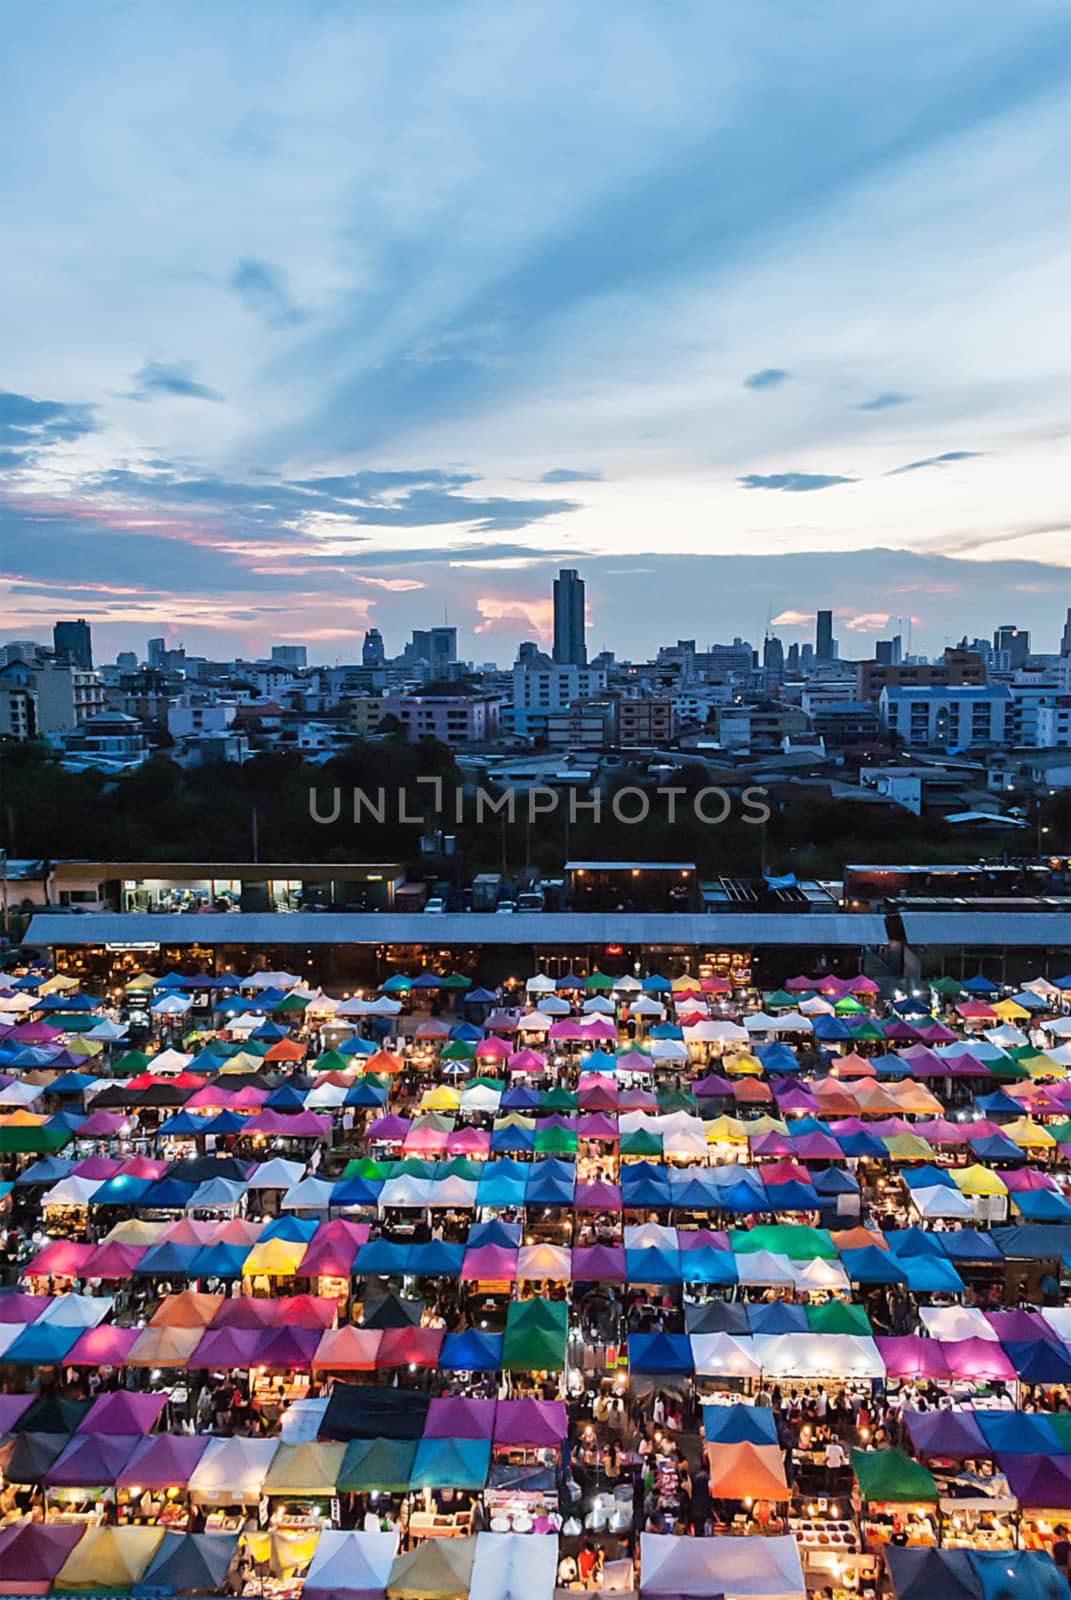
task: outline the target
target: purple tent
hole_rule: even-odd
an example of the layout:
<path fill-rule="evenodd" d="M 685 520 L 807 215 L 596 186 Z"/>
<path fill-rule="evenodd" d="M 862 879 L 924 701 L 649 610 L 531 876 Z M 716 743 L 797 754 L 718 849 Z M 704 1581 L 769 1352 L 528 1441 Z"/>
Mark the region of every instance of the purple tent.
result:
<path fill-rule="evenodd" d="M 726 1251 L 730 1250 L 730 1240 L 728 1231 L 704 1229 L 677 1230 L 678 1249 L 682 1252 L 707 1248 L 711 1248 Z M 687 1281 L 687 1271 L 682 1273 Z"/>
<path fill-rule="evenodd" d="M 191 1475 L 211 1442 L 210 1435 L 178 1435 L 161 1434 L 141 1439 L 135 1450 L 117 1477 L 116 1487 L 123 1488 L 139 1487 L 155 1491 L 188 1484 Z"/>
<path fill-rule="evenodd" d="M 733 1093 L 733 1084 L 728 1078 L 714 1073 L 709 1073 L 692 1084 L 692 1092 L 699 1098 L 730 1098 Z"/>
<path fill-rule="evenodd" d="M 70 1525 L 16 1522 L 0 1530 L 0 1569 L 4 1574 L 4 1593 L 26 1595 L 47 1594 L 60 1570 L 85 1531 L 84 1524 L 78 1523 Z"/>
<path fill-rule="evenodd" d="M 460 1276 L 462 1281 L 505 1281 L 512 1282 L 516 1280 L 518 1253 L 503 1246 L 488 1244 L 465 1250 Z"/>
<path fill-rule="evenodd" d="M 253 1328 L 220 1328 L 207 1331 L 186 1363 L 189 1368 L 230 1368 L 247 1369 L 257 1364 L 255 1358 L 262 1330 Z"/>
<path fill-rule="evenodd" d="M 568 1425 L 565 1405 L 563 1401 L 525 1399 L 498 1401 L 494 1430 L 494 1442 L 497 1447 L 509 1445 L 534 1448 L 559 1447 L 566 1435 Z"/>
<path fill-rule="evenodd" d="M 368 1125 L 367 1136 L 370 1141 L 396 1142 L 404 1139 L 409 1132 L 411 1125 L 408 1119 L 392 1114 L 373 1119 Z"/>
<path fill-rule="evenodd" d="M 580 1136 L 593 1139 L 616 1139 L 618 1135 L 617 1119 L 599 1112 L 580 1116 L 576 1121 L 576 1130 Z"/>
<path fill-rule="evenodd" d="M 167 1403 L 167 1395 L 161 1392 L 137 1394 L 124 1390 L 116 1390 L 99 1396 L 77 1428 L 77 1434 L 121 1436 L 149 1435 Z"/>
<path fill-rule="evenodd" d="M 0 1295 L 0 1324 L 10 1324 L 15 1323 L 26 1325 L 35 1321 L 44 1311 L 53 1297 L 46 1295 L 35 1295 L 19 1292 L 9 1294 Z"/>
<path fill-rule="evenodd" d="M 895 1337 L 877 1336 L 875 1342 L 890 1378 L 906 1379 L 923 1378 L 946 1381 L 950 1376 L 948 1364 L 945 1359 L 942 1346 L 938 1341 L 914 1336 Z"/>
<path fill-rule="evenodd" d="M 829 1135 L 818 1133 L 811 1133 L 792 1137 L 792 1153 L 801 1160 L 826 1160 L 841 1161 L 843 1154 L 835 1139 Z"/>
<path fill-rule="evenodd" d="M 1059 1343 L 1058 1336 L 1040 1313 L 1017 1309 L 984 1313 L 986 1318 L 1002 1344 L 1031 1342 L 1041 1340 Z"/>
<path fill-rule="evenodd" d="M 46 1487 L 91 1487 L 112 1486 L 140 1442 L 141 1437 L 75 1433 L 43 1479 Z"/>
<path fill-rule="evenodd" d="M 1071 1459 L 1046 1455 L 1000 1455 L 998 1460 L 1001 1471 L 1005 1474 L 1012 1493 L 1023 1509 L 1071 1510 Z"/>
<path fill-rule="evenodd" d="M 258 1341 L 253 1362 L 255 1366 L 278 1371 L 309 1371 L 322 1335 L 322 1329 L 286 1325 L 258 1330 L 256 1336 Z"/>
<path fill-rule="evenodd" d="M 35 1398 L 33 1394 L 20 1395 L 16 1394 L 0 1394 L 0 1436 L 12 1431 L 23 1413 Z"/>
<path fill-rule="evenodd" d="M 424 1438 L 452 1438 L 474 1440 L 490 1440 L 494 1431 L 496 1404 L 495 1399 L 476 1399 L 457 1396 L 445 1396 L 431 1399 L 424 1429 Z"/>
<path fill-rule="evenodd" d="M 606 1282 L 625 1283 L 627 1276 L 625 1251 L 622 1247 L 598 1245 L 574 1247 L 572 1254 L 572 1277 L 574 1282 Z"/>
<path fill-rule="evenodd" d="M 589 1183 L 579 1183 L 575 1186 L 573 1203 L 575 1209 L 591 1212 L 618 1211 L 622 1210 L 622 1196 L 620 1186 L 603 1181 L 594 1181 Z"/>
<path fill-rule="evenodd" d="M 986 1442 L 973 1413 L 960 1411 L 908 1411 L 903 1413 L 903 1420 L 918 1455 L 931 1455 L 953 1460 L 990 1458 L 994 1453 Z"/>
<path fill-rule="evenodd" d="M 326 1139 L 330 1136 L 331 1120 L 329 1116 L 321 1116 L 309 1111 L 289 1115 L 271 1110 L 263 1110 L 246 1123 L 245 1132 L 267 1134 L 284 1137 Z"/>

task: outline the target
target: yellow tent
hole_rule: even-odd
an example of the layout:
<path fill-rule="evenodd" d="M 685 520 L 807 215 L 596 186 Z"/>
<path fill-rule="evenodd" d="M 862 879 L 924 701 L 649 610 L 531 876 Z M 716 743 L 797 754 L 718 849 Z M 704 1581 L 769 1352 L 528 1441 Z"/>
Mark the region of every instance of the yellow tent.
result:
<path fill-rule="evenodd" d="M 243 1264 L 242 1270 L 243 1276 L 294 1276 L 307 1248 L 306 1242 L 274 1238 L 256 1244 Z"/>
<path fill-rule="evenodd" d="M 116 1223 L 101 1242 L 107 1244 L 120 1244 L 138 1247 L 149 1247 L 155 1243 L 168 1225 L 166 1222 L 155 1222 L 135 1217 Z"/>
<path fill-rule="evenodd" d="M 726 1141 L 734 1141 L 747 1142 L 750 1127 L 739 1119 L 724 1114 L 706 1123 L 706 1140 L 708 1144 Z"/>
<path fill-rule="evenodd" d="M 1024 1116 L 1011 1123 L 1004 1125 L 1001 1131 L 1004 1135 L 1022 1148 L 1041 1148 L 1054 1146 L 1056 1141 L 1048 1129 Z"/>
<path fill-rule="evenodd" d="M 533 1116 L 528 1116 L 518 1112 L 509 1112 L 494 1119 L 493 1128 L 499 1130 L 513 1128 L 531 1130 L 535 1130 L 536 1120 Z"/>
<path fill-rule="evenodd" d="M 262 1059 L 256 1055 L 245 1051 L 241 1051 L 232 1057 L 226 1059 L 220 1069 L 220 1075 L 227 1074 L 254 1072 L 263 1070 L 264 1064 Z"/>
<path fill-rule="evenodd" d="M 769 1133 L 775 1133 L 788 1137 L 788 1128 L 786 1123 L 768 1114 L 764 1114 L 759 1118 L 749 1121 L 745 1125 L 748 1137 L 752 1139 L 757 1138 Z"/>
<path fill-rule="evenodd" d="M 102 1041 L 91 1039 L 84 1035 L 78 1035 L 66 1043 L 65 1048 L 70 1054 L 88 1057 L 92 1057 L 100 1053 L 104 1047 Z"/>
<path fill-rule="evenodd" d="M 1002 1019 L 1011 1022 L 1029 1020 L 1031 1013 L 1012 999 L 1005 999 L 994 1004 L 993 1009 Z"/>
<path fill-rule="evenodd" d="M 763 1071 L 762 1063 L 755 1057 L 744 1050 L 723 1060 L 722 1064 L 726 1072 L 741 1074 L 761 1075 Z"/>
<path fill-rule="evenodd" d="M 155 985 L 155 979 L 152 975 L 145 973 L 140 973 L 125 986 L 125 992 L 142 992 L 153 989 Z"/>
<path fill-rule="evenodd" d="M 926 1140 L 912 1133 L 906 1133 L 887 1137 L 881 1140 L 885 1146 L 891 1160 L 932 1160 L 936 1152 Z"/>
<path fill-rule="evenodd" d="M 421 1110 L 432 1110 L 449 1111 L 459 1109 L 461 1100 L 461 1091 L 445 1084 L 440 1084 L 428 1090 L 423 1094 L 420 1104 Z"/>
<path fill-rule="evenodd" d="M 1004 1194 L 1008 1192 L 1005 1184 L 997 1172 L 988 1169 L 979 1164 L 975 1164 L 969 1167 L 951 1170 L 951 1175 L 962 1194 L 973 1196 L 988 1196 Z"/>
<path fill-rule="evenodd" d="M 40 985 L 38 993 L 42 995 L 49 995 L 55 993 L 65 993 L 79 988 L 79 980 L 64 974 L 55 974 Z"/>
<path fill-rule="evenodd" d="M 53 1590 L 112 1591 L 126 1592 L 141 1580 L 163 1538 L 164 1528 L 149 1526 L 90 1526 L 65 1561 L 54 1582 Z"/>
<path fill-rule="evenodd" d="M 1040 1053 L 1029 1057 L 1019 1059 L 1019 1064 L 1034 1078 L 1062 1078 L 1066 1076 L 1066 1068 L 1044 1053 Z"/>
<path fill-rule="evenodd" d="M 476 1535 L 450 1539 L 431 1538 L 422 1541 L 409 1550 L 395 1557 L 386 1591 L 391 1600 L 465 1600 L 469 1593 L 476 1547 Z"/>

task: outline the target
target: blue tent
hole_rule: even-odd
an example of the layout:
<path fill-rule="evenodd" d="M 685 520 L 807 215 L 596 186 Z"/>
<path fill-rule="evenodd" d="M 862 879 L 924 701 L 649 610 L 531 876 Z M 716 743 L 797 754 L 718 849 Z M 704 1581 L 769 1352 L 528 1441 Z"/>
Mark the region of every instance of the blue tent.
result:
<path fill-rule="evenodd" d="M 411 988 L 418 991 L 437 991 L 441 986 L 441 979 L 432 972 L 423 972 L 412 981 Z"/>
<path fill-rule="evenodd" d="M 851 1031 L 842 1019 L 827 1014 L 818 1016 L 813 1019 L 813 1032 L 815 1039 L 822 1043 L 848 1042 L 852 1037 Z"/>
<path fill-rule="evenodd" d="M 300 1090 L 288 1082 L 284 1082 L 270 1092 L 264 1104 L 266 1109 L 282 1111 L 300 1111 L 304 1109 L 306 1098 L 306 1091 Z"/>
<path fill-rule="evenodd" d="M 381 1109 L 386 1103 L 388 1090 L 383 1086 L 364 1078 L 354 1083 L 347 1091 L 344 1103 L 346 1107 L 369 1109 Z"/>
<path fill-rule="evenodd" d="M 676 1024 L 665 1022 L 657 1024 L 649 1030 L 648 1037 L 653 1040 L 673 1040 L 682 1041 L 684 1037 L 683 1028 Z"/>
<path fill-rule="evenodd" d="M 464 1020 L 450 1028 L 450 1036 L 451 1040 L 466 1042 L 478 1042 L 482 1040 L 485 1034 L 485 1030 L 476 1024 L 468 1020 Z"/>
<path fill-rule="evenodd" d="M 92 1076 L 74 1070 L 70 1070 L 54 1080 L 47 1088 L 48 1093 L 64 1096 L 69 1095 L 81 1095 L 96 1085 L 100 1080 Z"/>
<path fill-rule="evenodd" d="M 333 1190 L 330 1203 L 332 1207 L 349 1209 L 370 1207 L 377 1204 L 383 1181 L 368 1179 L 355 1175 L 338 1183 Z"/>
<path fill-rule="evenodd" d="M 991 1231 L 993 1241 L 1004 1257 L 1010 1259 L 1033 1260 L 1060 1259 L 1068 1250 L 1068 1236 L 1066 1228 L 1056 1225 L 1023 1223 L 996 1228 Z"/>
<path fill-rule="evenodd" d="M 229 1109 L 223 1109 L 202 1124 L 201 1132 L 206 1135 L 210 1134 L 217 1137 L 238 1134 L 242 1132 L 249 1118 Z"/>
<path fill-rule="evenodd" d="M 522 1238 L 522 1230 L 520 1222 L 507 1222 L 498 1218 L 474 1224 L 469 1232 L 466 1243 L 467 1248 L 473 1249 L 487 1245 L 492 1245 L 508 1249 L 518 1249 Z"/>
<path fill-rule="evenodd" d="M 794 1074 L 800 1072 L 800 1064 L 794 1051 L 782 1041 L 758 1046 L 756 1053 L 768 1074 Z"/>
<path fill-rule="evenodd" d="M 763 1334 L 778 1335 L 810 1332 L 804 1306 L 775 1301 L 769 1303 L 755 1302 L 748 1305 L 749 1330 L 751 1334 Z"/>
<path fill-rule="evenodd" d="M 961 987 L 970 994 L 979 995 L 990 995 L 1000 993 L 997 985 L 980 973 L 961 982 Z"/>
<path fill-rule="evenodd" d="M 4 1363 L 33 1366 L 45 1366 L 61 1363 L 85 1329 L 79 1326 L 67 1326 L 60 1324 L 38 1322 L 28 1326 L 21 1331 L 3 1355 Z"/>
<path fill-rule="evenodd" d="M 973 1103 L 975 1108 L 988 1118 L 996 1114 L 1008 1114 L 1019 1118 L 1023 1113 L 1023 1107 L 1002 1089 L 992 1093 L 976 1096 Z"/>
<path fill-rule="evenodd" d="M 144 1210 L 185 1210 L 191 1197 L 198 1185 L 165 1175 L 162 1179 L 155 1182 L 142 1196 L 139 1203 Z"/>
<path fill-rule="evenodd" d="M 215 1532 L 189 1533 L 167 1529 L 142 1578 L 131 1588 L 131 1595 L 146 1596 L 201 1593 L 220 1594 L 240 1538 L 237 1533 Z"/>
<path fill-rule="evenodd" d="M 1004 1343 L 1004 1348 L 1020 1380 L 1032 1384 L 1057 1383 L 1065 1385 L 1071 1382 L 1071 1355 L 1063 1345 L 1046 1339 L 1033 1341 Z"/>
<path fill-rule="evenodd" d="M 503 1335 L 469 1329 L 461 1332 L 447 1334 L 444 1339 L 439 1358 L 439 1369 L 446 1371 L 500 1371 L 502 1363 Z"/>
<path fill-rule="evenodd" d="M 765 1190 L 758 1183 L 746 1180 L 739 1180 L 722 1190 L 718 1203 L 722 1211 L 738 1215 L 748 1215 L 754 1213 L 771 1213 L 773 1207 Z"/>
<path fill-rule="evenodd" d="M 669 1334 L 656 1332 L 631 1334 L 628 1338 L 628 1363 L 630 1372 L 643 1373 L 691 1374 L 694 1370 L 690 1338 L 684 1334 Z"/>
<path fill-rule="evenodd" d="M 725 1285 L 737 1283 L 738 1277 L 736 1257 L 730 1251 L 720 1250 L 710 1246 L 703 1246 L 698 1249 L 680 1250 L 679 1258 L 683 1282 Z"/>
<path fill-rule="evenodd" d="M 949 1171 L 928 1164 L 917 1168 L 905 1168 L 901 1174 L 902 1180 L 909 1189 L 934 1187 L 938 1186 L 953 1189 L 957 1187 Z"/>
<path fill-rule="evenodd" d="M 1056 1565 L 1048 1550 L 976 1551 L 967 1552 L 981 1591 L 981 1600 L 1006 1600 L 1009 1594 L 1031 1594 L 1035 1600 L 1067 1600 L 1068 1590 L 1067 1578 Z M 944 1600 L 949 1600 L 946 1589 L 942 1594 Z M 951 1552 L 941 1551 L 946 1558 Z"/>
<path fill-rule="evenodd" d="M 701 1171 L 686 1171 L 679 1173 L 671 1171 L 669 1175 L 669 1184 L 672 1207 L 679 1209 L 705 1211 L 716 1207 L 718 1202 L 718 1187 L 712 1173 Z"/>
<path fill-rule="evenodd" d="M 477 1191 L 477 1206 L 500 1208 L 523 1204 L 531 1167 L 509 1159 L 487 1162 L 479 1179 Z"/>
<path fill-rule="evenodd" d="M 595 1049 L 583 1059 L 584 1072 L 614 1074 L 617 1069 L 617 1058 L 612 1054 L 600 1049 Z"/>
<path fill-rule="evenodd" d="M 17 1176 L 14 1182 L 16 1188 L 38 1184 L 51 1186 L 69 1174 L 75 1164 L 73 1160 L 55 1155 L 47 1155 L 38 1159 Z"/>
<path fill-rule="evenodd" d="M 815 1191 L 821 1196 L 831 1196 L 859 1192 L 858 1180 L 850 1173 L 839 1167 L 831 1167 L 815 1174 L 813 1180 Z"/>
<path fill-rule="evenodd" d="M 426 1488 L 437 1490 L 446 1489 L 477 1491 L 485 1487 L 490 1467 L 491 1440 L 434 1437 L 423 1439 L 418 1443 L 415 1460 L 410 1478 L 410 1489 L 414 1491 Z"/>
<path fill-rule="evenodd" d="M 384 1238 L 378 1238 L 369 1241 L 359 1247 L 351 1270 L 353 1275 L 403 1276 L 408 1270 L 412 1246 L 390 1242 Z"/>
<path fill-rule="evenodd" d="M 340 1052 L 347 1055 L 356 1055 L 369 1056 L 375 1053 L 378 1047 L 376 1042 L 365 1038 L 355 1033 L 338 1047 Z"/>
<path fill-rule="evenodd" d="M 950 1259 L 967 1263 L 992 1262 L 1000 1262 L 1003 1258 L 991 1235 L 971 1228 L 945 1232 L 940 1235 L 945 1252 Z"/>
<path fill-rule="evenodd" d="M 199 1248 L 189 1268 L 189 1278 L 215 1278 L 232 1281 L 241 1278 L 243 1265 L 249 1254 L 251 1247 L 245 1244 L 233 1244 L 217 1243 Z"/>
<path fill-rule="evenodd" d="M 500 1107 L 503 1111 L 525 1111 L 538 1109 L 540 1102 L 540 1095 L 538 1091 L 522 1084 L 518 1084 L 506 1089 L 501 1096 Z"/>
<path fill-rule="evenodd" d="M 905 1269 L 890 1252 L 872 1245 L 861 1248 L 841 1251 L 841 1262 L 850 1281 L 859 1284 L 905 1284 L 907 1280 Z"/>
<path fill-rule="evenodd" d="M 102 1184 L 93 1194 L 89 1203 L 92 1208 L 107 1205 L 134 1205 L 140 1203 L 145 1193 L 152 1185 L 153 1179 L 139 1178 L 126 1174 L 118 1174 Z"/>
<path fill-rule="evenodd" d="M 1013 1193 L 1010 1198 L 1017 1213 L 1026 1221 L 1039 1223 L 1064 1222 L 1071 1220 L 1071 1207 L 1062 1196 L 1052 1191 L 1040 1189 L 1029 1191 L 1021 1191 Z"/>
<path fill-rule="evenodd" d="M 672 989 L 671 981 L 659 974 L 650 974 L 642 980 L 642 987 L 645 993 L 652 994 L 670 993 Z M 1068 984 L 1071 986 L 1071 979 Z"/>
<path fill-rule="evenodd" d="M 766 1198 L 774 1211 L 781 1212 L 804 1212 L 819 1209 L 819 1200 L 815 1189 L 796 1180 L 780 1183 L 766 1183 Z"/>
<path fill-rule="evenodd" d="M 890 1230 L 884 1234 L 885 1242 L 898 1258 L 902 1259 L 910 1257 L 927 1256 L 946 1259 L 942 1243 L 943 1235 L 925 1231 L 917 1227 L 910 1227 L 902 1230 Z"/>
<path fill-rule="evenodd" d="M 317 1230 L 319 1223 L 315 1218 L 304 1219 L 288 1213 L 275 1218 L 263 1229 L 258 1242 L 262 1243 L 275 1238 L 279 1238 L 293 1242 L 310 1242 Z"/>
<path fill-rule="evenodd" d="M 206 1120 L 184 1110 L 180 1110 L 163 1122 L 160 1126 L 159 1131 L 161 1135 L 192 1136 L 198 1135 L 203 1129 Z"/>
<path fill-rule="evenodd" d="M 675 1284 L 681 1282 L 683 1276 L 678 1253 L 654 1247 L 626 1249 L 626 1276 L 629 1284 Z"/>
<path fill-rule="evenodd" d="M 407 1271 L 414 1276 L 439 1277 L 446 1276 L 455 1278 L 459 1276 L 465 1248 L 464 1243 L 451 1243 L 440 1240 L 433 1240 L 412 1246 Z"/>
<path fill-rule="evenodd" d="M 485 988 L 477 987 L 464 993 L 463 1004 L 467 1006 L 471 1004 L 482 1005 L 493 1005 L 497 1003 L 497 995 Z"/>
<path fill-rule="evenodd" d="M 968 1139 L 967 1143 L 969 1148 L 979 1161 L 986 1162 L 1002 1161 L 1024 1163 L 1028 1160 L 1027 1152 L 1002 1135 L 992 1135 L 979 1138 Z"/>
<path fill-rule="evenodd" d="M 261 1042 L 274 1043 L 288 1036 L 288 1029 L 280 1023 L 267 1019 L 254 1029 L 250 1035 L 251 1040 Z"/>
<path fill-rule="evenodd" d="M 575 1165 L 556 1158 L 550 1158 L 533 1164 L 526 1192 L 526 1204 L 530 1206 L 534 1204 L 553 1205 L 557 1204 L 571 1205 L 575 1186 Z"/>
<path fill-rule="evenodd" d="M 201 1247 L 194 1245 L 187 1245 L 171 1241 L 165 1241 L 149 1248 L 133 1269 L 135 1276 L 163 1276 L 185 1278 L 190 1276 L 190 1268 Z"/>
<path fill-rule="evenodd" d="M 535 1136 L 534 1128 L 514 1126 L 493 1129 L 491 1137 L 490 1147 L 492 1154 L 529 1153 L 534 1152 Z"/>
<path fill-rule="evenodd" d="M 665 1169 L 648 1162 L 639 1162 L 621 1168 L 621 1183 L 622 1203 L 625 1208 L 668 1209 L 675 1204 L 673 1192 Z"/>
<path fill-rule="evenodd" d="M 727 1406 L 715 1405 L 703 1405 L 703 1425 L 707 1443 L 729 1445 L 746 1443 L 762 1446 L 777 1443 L 776 1423 L 772 1409 L 744 1404 L 732 1404 Z"/>
<path fill-rule="evenodd" d="M 973 1415 L 987 1444 L 994 1453 L 1009 1454 L 1064 1454 L 1064 1450 L 1044 1415 L 1020 1412 L 978 1411 Z"/>
<path fill-rule="evenodd" d="M 952 1263 L 946 1258 L 924 1255 L 914 1255 L 906 1258 L 899 1258 L 899 1264 L 906 1275 L 907 1286 L 912 1293 L 936 1293 L 958 1295 L 965 1291 L 965 1285 Z"/>
<path fill-rule="evenodd" d="M 75 1133 L 87 1119 L 86 1113 L 70 1110 L 63 1110 L 48 1119 L 45 1125 L 50 1128 L 63 1129 Z"/>

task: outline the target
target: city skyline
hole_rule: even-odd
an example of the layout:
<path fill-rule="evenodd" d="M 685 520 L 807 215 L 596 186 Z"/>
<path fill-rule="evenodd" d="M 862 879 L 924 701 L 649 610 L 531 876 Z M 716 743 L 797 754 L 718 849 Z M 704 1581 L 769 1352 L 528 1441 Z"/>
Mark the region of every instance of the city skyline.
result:
<path fill-rule="evenodd" d="M 1067 445 L 1063 103 L 1071 58 L 1071 24 L 1062 6 L 1034 0 L 1013 16 L 952 4 L 935 15 L 833 4 L 818 31 L 783 5 L 646 12 L 599 5 L 520 18 L 481 3 L 381 14 L 318 4 L 266 7 L 251 57 L 245 13 L 225 6 L 89 14 L 64 1 L 46 17 L 24 11 L 9 29 L 14 75 L 0 125 L 21 159 L 4 176 L 10 248 L 0 266 L 8 316 L 0 384 L 0 530 L 4 543 L 0 638 L 40 635 L 56 616 L 86 615 L 105 656 L 161 634 L 207 656 L 256 655 L 273 642 L 306 641 L 325 658 L 353 659 L 370 625 L 397 639 L 450 619 L 463 657 L 508 659 L 525 637 L 551 645 L 551 579 L 564 566 L 587 582 L 589 648 L 644 655 L 675 637 L 760 639 L 767 622 L 801 641 L 827 606 L 844 648 L 908 627 L 923 652 L 1015 619 L 1054 650 L 1068 599 L 1068 521 L 1060 469 Z"/>

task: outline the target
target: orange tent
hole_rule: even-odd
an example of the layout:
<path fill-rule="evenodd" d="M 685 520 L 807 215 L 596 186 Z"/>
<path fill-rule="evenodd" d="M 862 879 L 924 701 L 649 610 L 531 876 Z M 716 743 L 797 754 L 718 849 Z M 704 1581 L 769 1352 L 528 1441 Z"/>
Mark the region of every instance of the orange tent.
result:
<path fill-rule="evenodd" d="M 832 1075 L 843 1078 L 854 1076 L 873 1076 L 877 1073 L 873 1060 L 862 1057 L 855 1051 L 833 1061 L 831 1069 Z"/>
<path fill-rule="evenodd" d="M 787 1500 L 790 1496 L 785 1477 L 782 1453 L 777 1445 L 757 1445 L 746 1442 L 735 1444 L 710 1444 L 707 1448 L 710 1476 L 710 1492 L 712 1497 L 736 1500 L 746 1499 Z"/>
<path fill-rule="evenodd" d="M 363 1067 L 365 1072 L 378 1075 L 382 1074 L 395 1075 L 402 1071 L 403 1063 L 400 1057 L 385 1050 L 380 1050 L 363 1060 Z"/>
<path fill-rule="evenodd" d="M 839 1252 L 846 1249 L 860 1249 L 872 1246 L 884 1250 L 889 1248 L 886 1238 L 881 1232 L 868 1230 L 861 1226 L 857 1226 L 850 1229 L 833 1232 L 830 1237 Z"/>
<path fill-rule="evenodd" d="M 164 1298 L 151 1318 L 149 1325 L 153 1327 L 171 1327 L 204 1328 L 209 1326 L 226 1297 L 222 1294 L 202 1293 L 189 1288 Z"/>
<path fill-rule="evenodd" d="M 304 1059 L 307 1052 L 305 1046 L 290 1038 L 277 1040 L 266 1052 L 264 1059 L 271 1061 L 299 1061 Z"/>

